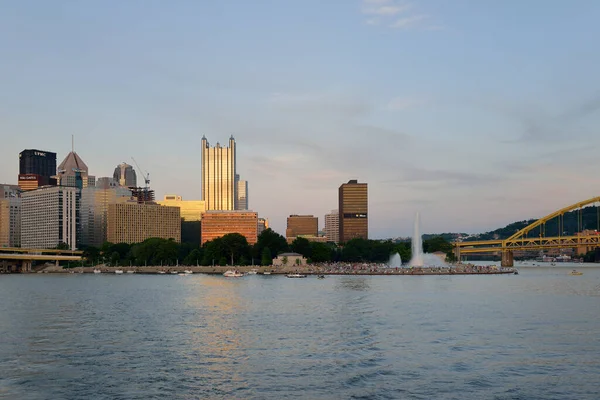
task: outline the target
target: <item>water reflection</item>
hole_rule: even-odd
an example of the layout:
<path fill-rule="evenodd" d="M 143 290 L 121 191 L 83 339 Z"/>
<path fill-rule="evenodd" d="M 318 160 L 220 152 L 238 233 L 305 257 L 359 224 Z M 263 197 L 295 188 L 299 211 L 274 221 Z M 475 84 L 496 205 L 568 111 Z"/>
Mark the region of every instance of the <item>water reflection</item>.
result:
<path fill-rule="evenodd" d="M 367 276 L 340 276 L 336 283 L 336 289 L 347 289 L 357 291 L 368 291 L 370 288 L 370 281 L 371 277 Z"/>

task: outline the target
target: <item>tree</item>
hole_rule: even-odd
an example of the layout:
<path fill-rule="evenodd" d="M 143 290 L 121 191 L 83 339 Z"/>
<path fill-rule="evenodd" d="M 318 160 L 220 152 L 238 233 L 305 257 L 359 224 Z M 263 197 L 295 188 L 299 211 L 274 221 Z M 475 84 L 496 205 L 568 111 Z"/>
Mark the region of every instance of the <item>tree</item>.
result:
<path fill-rule="evenodd" d="M 269 228 L 261 233 L 258 237 L 257 243 L 254 245 L 253 252 L 254 257 L 258 258 L 258 256 L 263 254 L 263 249 L 266 247 L 270 249 L 270 254 L 271 260 L 278 254 L 284 252 L 289 251 L 289 247 L 286 238 Z"/>
<path fill-rule="evenodd" d="M 202 255 L 199 249 L 195 248 L 197 249 L 192 250 L 185 258 L 183 263 L 186 265 L 197 265 L 202 258 Z"/>
<path fill-rule="evenodd" d="M 320 262 L 328 262 L 332 260 L 334 251 L 330 244 L 315 242 L 311 243 L 311 261 L 319 263 Z"/>
<path fill-rule="evenodd" d="M 64 242 L 60 241 L 62 242 L 59 242 L 55 249 L 62 250 L 69 250 L 70 248 L 68 244 Z"/>
<path fill-rule="evenodd" d="M 207 242 L 203 245 L 202 252 L 203 252 L 202 265 L 214 265 L 216 262 L 218 265 L 223 253 L 223 243 L 222 238 L 217 238 Z"/>
<path fill-rule="evenodd" d="M 111 263 L 112 264 L 110 265 L 117 266 L 120 260 L 120 256 L 118 252 L 116 251 L 114 251 L 111 255 L 110 259 Z"/>
<path fill-rule="evenodd" d="M 230 233 L 225 235 L 221 238 L 223 245 L 223 251 L 227 254 L 231 261 L 231 265 L 235 265 L 237 260 L 238 261 L 243 257 L 245 258 L 250 252 L 250 247 L 245 236 L 238 233 Z"/>
<path fill-rule="evenodd" d="M 288 261 L 288 257 L 286 256 L 285 255 L 282 259 L 282 263 L 284 266 L 287 265 Z"/>
<path fill-rule="evenodd" d="M 267 266 L 272 265 L 272 258 L 270 249 L 268 247 L 264 247 L 262 253 L 261 259 L 261 263 L 263 266 Z"/>
<path fill-rule="evenodd" d="M 301 260 L 300 258 L 296 258 L 295 261 L 296 266 L 299 266 L 301 264 Z"/>
<path fill-rule="evenodd" d="M 311 243 L 308 239 L 301 237 L 297 237 L 291 244 L 291 249 L 295 252 L 301 254 L 306 258 L 310 258 L 312 253 L 311 248 Z"/>

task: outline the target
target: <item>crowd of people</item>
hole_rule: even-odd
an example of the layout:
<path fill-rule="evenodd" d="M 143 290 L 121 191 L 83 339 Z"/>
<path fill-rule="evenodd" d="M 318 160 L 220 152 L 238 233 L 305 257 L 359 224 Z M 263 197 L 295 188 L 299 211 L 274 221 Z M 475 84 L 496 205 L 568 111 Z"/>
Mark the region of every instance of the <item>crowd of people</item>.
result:
<path fill-rule="evenodd" d="M 309 264 L 307 272 L 318 274 L 378 274 L 385 275 L 389 274 L 410 275 L 429 275 L 476 274 L 487 274 L 510 273 L 514 271 L 512 268 L 506 268 L 493 265 L 482 266 L 471 264 L 453 264 L 416 267 L 412 267 L 407 265 L 399 267 L 392 267 L 384 263 L 359 263 L 338 262 Z"/>

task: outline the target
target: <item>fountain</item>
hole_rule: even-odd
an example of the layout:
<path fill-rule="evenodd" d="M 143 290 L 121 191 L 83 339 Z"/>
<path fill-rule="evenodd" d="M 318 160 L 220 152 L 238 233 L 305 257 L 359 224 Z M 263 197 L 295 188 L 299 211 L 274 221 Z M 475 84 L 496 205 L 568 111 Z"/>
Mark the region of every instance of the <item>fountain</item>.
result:
<path fill-rule="evenodd" d="M 412 240 L 412 257 L 409 263 L 409 267 L 444 267 L 449 266 L 444 262 L 440 258 L 433 254 L 424 253 L 422 245 L 422 237 L 420 233 L 420 215 L 417 211 L 415 218 L 413 235 Z"/>
<path fill-rule="evenodd" d="M 388 261 L 388 266 L 392 268 L 401 268 L 402 264 L 402 261 L 400 256 L 399 253 L 394 253 L 390 258 L 389 263 Z"/>

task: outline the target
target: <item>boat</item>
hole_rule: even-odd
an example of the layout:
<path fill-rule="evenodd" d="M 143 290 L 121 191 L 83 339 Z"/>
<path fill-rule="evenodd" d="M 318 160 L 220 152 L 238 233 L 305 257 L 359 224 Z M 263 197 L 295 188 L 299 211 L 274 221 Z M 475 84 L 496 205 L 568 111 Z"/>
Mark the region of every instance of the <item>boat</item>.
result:
<path fill-rule="evenodd" d="M 297 273 L 292 273 L 285 275 L 289 278 L 306 278 L 307 276 L 308 275 Z"/>
<path fill-rule="evenodd" d="M 251 275 L 256 275 L 258 273 L 257 269 L 252 269 L 246 274 Z"/>
<path fill-rule="evenodd" d="M 158 271 L 158 274 L 166 274 L 166 272 L 164 271 Z"/>
<path fill-rule="evenodd" d="M 129 270 L 125 272 L 128 274 L 133 274 L 136 272 L 133 270 Z"/>
<path fill-rule="evenodd" d="M 123 270 L 118 269 L 113 272 L 116 274 L 123 274 Z"/>
<path fill-rule="evenodd" d="M 189 270 L 184 270 L 184 274 L 189 275 L 189 274 L 193 274 L 193 271 Z"/>
<path fill-rule="evenodd" d="M 513 273 L 514 275 L 518 275 L 519 274 L 518 270 L 515 269 Z"/>
<path fill-rule="evenodd" d="M 243 277 L 244 275 L 244 274 L 236 270 L 227 270 L 223 275 L 223 276 L 228 277 Z"/>
<path fill-rule="evenodd" d="M 178 271 L 172 271 L 169 273 L 177 275 L 178 273 Z"/>
<path fill-rule="evenodd" d="M 264 270 L 263 275 L 271 275 L 271 272 L 269 271 L 265 271 Z"/>
<path fill-rule="evenodd" d="M 99 269 L 94 269 L 93 272 L 95 274 L 99 274 L 103 272 Z"/>
<path fill-rule="evenodd" d="M 576 276 L 583 275 L 583 273 L 579 271 L 575 270 L 574 270 L 572 271 L 571 271 L 570 275 L 574 275 Z"/>
<path fill-rule="evenodd" d="M 319 279 L 323 279 L 326 277 L 324 276 L 326 275 L 321 274 L 317 275 L 317 278 Z"/>

